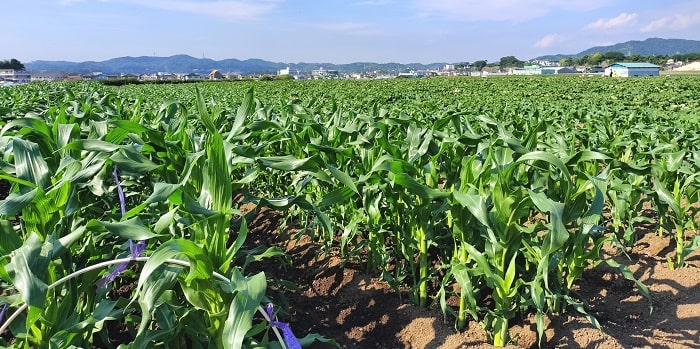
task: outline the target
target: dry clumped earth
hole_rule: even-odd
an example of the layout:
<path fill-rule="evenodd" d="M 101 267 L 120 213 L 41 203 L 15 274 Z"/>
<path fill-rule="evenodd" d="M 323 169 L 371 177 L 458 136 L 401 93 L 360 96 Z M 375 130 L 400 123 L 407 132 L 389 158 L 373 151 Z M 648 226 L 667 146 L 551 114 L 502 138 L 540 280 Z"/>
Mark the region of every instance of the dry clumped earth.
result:
<path fill-rule="evenodd" d="M 345 264 L 335 253 L 321 254 L 319 246 L 305 236 L 295 241 L 293 229 L 279 229 L 281 214 L 264 209 L 257 212 L 249 225 L 248 243 L 252 245 L 280 246 L 292 259 L 291 267 L 270 259 L 259 266 L 271 281 L 269 295 L 289 312 L 281 315 L 281 320 L 290 323 L 296 335 L 302 337 L 309 333 L 316 333 L 335 340 L 343 348 L 400 348 L 423 349 L 492 348 L 478 323 L 471 322 L 466 330 L 460 332 L 454 331 L 452 319 L 445 321 L 439 308 L 420 308 L 399 297 L 386 283 L 365 273 L 361 267 L 349 262 Z M 651 229 L 639 227 L 639 240 L 629 254 L 630 258 L 616 257 L 617 262 L 628 265 L 636 277 L 648 286 L 652 296 L 654 311 L 649 314 L 649 302 L 636 291 L 633 283 L 625 279 L 614 269 L 602 264 L 585 272 L 583 278 L 578 284 L 579 292 L 590 304 L 592 313 L 596 316 L 602 327 L 602 331 L 597 329 L 583 316 L 572 310 L 548 319 L 544 348 L 592 348 L 611 349 L 642 348 L 700 348 L 700 252 L 696 251 L 687 258 L 688 267 L 669 271 L 665 258 L 674 254 L 674 246 L 668 237 L 660 237 Z M 524 348 L 537 347 L 536 331 L 533 319 L 520 319 L 511 327 L 511 336 L 518 341 L 509 348 Z M 335 348 L 331 345 L 315 342 L 310 348 Z M 279 282 L 284 286 L 273 286 Z"/>

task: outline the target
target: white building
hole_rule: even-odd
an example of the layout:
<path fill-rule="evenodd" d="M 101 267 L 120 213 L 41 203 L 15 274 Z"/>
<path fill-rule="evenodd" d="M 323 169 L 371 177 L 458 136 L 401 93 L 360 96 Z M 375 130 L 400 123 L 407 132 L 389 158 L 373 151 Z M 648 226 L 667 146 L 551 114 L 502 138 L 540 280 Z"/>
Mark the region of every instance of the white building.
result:
<path fill-rule="evenodd" d="M 68 77 L 66 73 L 58 72 L 40 72 L 38 73 L 32 73 L 31 76 L 31 80 L 32 82 L 39 81 L 57 81 L 64 80 Z"/>
<path fill-rule="evenodd" d="M 0 69 L 0 80 L 9 81 L 16 83 L 31 83 L 31 74 L 23 70 L 7 69 Z"/>
<path fill-rule="evenodd" d="M 316 70 L 312 70 L 311 75 L 313 79 L 331 79 L 340 78 L 338 70 L 327 70 L 322 67 L 321 68 Z"/>
<path fill-rule="evenodd" d="M 290 75 L 290 67 L 285 67 L 287 68 L 278 70 L 277 74 L 278 76 L 285 75 Z"/>
<path fill-rule="evenodd" d="M 199 81 L 204 80 L 204 77 L 201 75 L 197 73 L 190 73 L 182 75 L 180 77 L 181 80 L 190 81 Z"/>
<path fill-rule="evenodd" d="M 543 67 L 541 70 L 541 74 L 544 75 L 550 75 L 569 74 L 575 74 L 579 72 L 574 68 L 572 67 L 564 67 L 558 66 L 560 67 Z"/>

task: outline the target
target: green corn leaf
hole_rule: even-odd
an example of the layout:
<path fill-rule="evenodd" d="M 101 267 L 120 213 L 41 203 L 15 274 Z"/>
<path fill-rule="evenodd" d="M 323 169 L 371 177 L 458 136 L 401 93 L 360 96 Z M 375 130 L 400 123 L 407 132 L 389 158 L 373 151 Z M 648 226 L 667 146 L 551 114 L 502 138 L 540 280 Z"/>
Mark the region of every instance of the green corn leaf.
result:
<path fill-rule="evenodd" d="M 123 315 L 123 309 L 115 308 L 117 305 L 117 301 L 111 301 L 107 299 L 102 299 L 97 303 L 93 312 L 85 320 L 81 321 L 70 327 L 67 331 L 74 332 L 81 331 L 92 326 L 97 325 L 97 327 L 101 327 L 101 323 L 105 321 L 118 319 L 119 317 Z"/>
<path fill-rule="evenodd" d="M 241 217 L 240 226 L 235 242 L 232 245 L 227 253 L 231 256 L 234 256 L 238 252 L 245 242 L 248 235 L 248 228 L 247 223 L 244 217 Z"/>
<path fill-rule="evenodd" d="M 197 116 L 199 120 L 205 127 L 209 133 L 214 134 L 218 134 L 218 128 L 214 125 L 213 121 L 212 116 L 207 109 L 206 102 L 205 102 L 200 90 L 196 86 L 196 107 L 198 112 Z"/>
<path fill-rule="evenodd" d="M 320 160 L 317 156 L 314 156 L 306 158 L 298 159 L 291 155 L 287 155 L 283 156 L 273 156 L 260 158 L 256 159 L 265 167 L 286 171 L 292 171 L 303 170 L 314 171 L 319 168 Z"/>
<path fill-rule="evenodd" d="M 204 165 L 196 169 L 202 171 L 201 176 L 203 180 L 200 196 L 198 200 L 200 204 L 204 207 L 217 212 L 227 212 L 231 205 L 232 180 L 229 174 L 229 166 L 226 157 L 223 140 L 219 134 L 215 133 L 208 136 L 205 145 L 207 158 Z"/>
<path fill-rule="evenodd" d="M 14 128 L 26 128 L 41 135 L 47 139 L 51 139 L 52 133 L 45 120 L 33 117 L 22 117 L 10 121 L 6 124 L 4 126 L 0 132 L 0 136 L 4 135 L 8 131 Z"/>
<path fill-rule="evenodd" d="M 153 191 L 149 197 L 144 201 L 149 204 L 153 203 L 164 202 L 168 200 L 175 192 L 179 190 L 183 186 L 180 184 L 175 184 L 160 182 L 155 183 Z"/>
<path fill-rule="evenodd" d="M 494 273 L 492 266 L 483 254 L 480 252 L 473 246 L 471 244 L 465 243 L 470 258 L 471 258 L 476 262 L 476 266 L 472 269 L 473 275 L 485 275 L 487 284 L 492 288 L 495 289 L 504 283 L 504 281 L 502 277 Z"/>
<path fill-rule="evenodd" d="M 153 171 L 159 168 L 161 166 L 156 164 L 129 145 L 121 149 L 110 156 L 110 158 L 118 168 L 120 172 L 127 174 L 142 175 Z"/>
<path fill-rule="evenodd" d="M 0 179 L 6 180 L 10 183 L 14 183 L 19 184 L 25 186 L 29 188 L 34 188 L 38 186 L 32 182 L 18 178 L 14 176 L 0 173 Z M 14 168 L 13 167 L 12 172 L 14 172 Z"/>
<path fill-rule="evenodd" d="M 338 347 L 340 347 L 340 345 L 333 339 L 326 338 L 318 334 L 314 333 L 310 333 L 305 336 L 306 337 L 300 338 L 298 339 L 299 343 L 302 347 L 305 347 L 311 345 L 312 343 L 317 341 L 321 343 L 324 343 Z"/>
<path fill-rule="evenodd" d="M 679 205 L 674 198 L 673 194 L 665 188 L 663 184 L 659 180 L 655 175 L 653 179 L 654 188 L 660 200 L 671 208 L 677 217 L 682 217 L 684 214 Z"/>
<path fill-rule="evenodd" d="M 95 139 L 84 139 L 82 140 L 78 140 L 71 142 L 64 147 L 65 150 L 80 150 L 102 152 L 106 152 L 111 153 L 119 150 L 122 146 L 113 143 Z"/>
<path fill-rule="evenodd" d="M 139 217 L 133 218 L 118 222 L 92 221 L 87 225 L 90 227 L 94 227 L 93 223 L 97 223 L 107 229 L 111 233 L 119 236 L 124 239 L 141 240 L 145 240 L 159 236 L 151 231 L 143 222 Z"/>
<path fill-rule="evenodd" d="M 578 163 L 578 162 L 600 160 L 606 161 L 613 160 L 609 156 L 599 152 L 588 150 L 584 150 L 576 153 L 567 159 L 565 162 L 568 165 L 574 165 Z"/>
<path fill-rule="evenodd" d="M 138 123 L 132 121 L 126 120 L 109 120 L 109 124 L 113 126 L 129 133 L 139 134 L 140 135 L 148 132 L 149 129 L 142 125 Z"/>
<path fill-rule="evenodd" d="M 179 208 L 173 208 L 173 209 L 161 215 L 158 219 L 153 228 L 153 231 L 157 234 L 164 234 L 167 230 L 173 223 L 175 219 L 175 216 Z"/>
<path fill-rule="evenodd" d="M 460 287 L 460 296 L 465 298 L 467 302 L 467 308 L 465 309 L 472 317 L 475 321 L 479 318 L 477 312 L 478 308 L 475 294 L 477 290 L 475 290 L 466 265 L 459 263 L 453 263 L 451 270 L 455 279 Z"/>
<path fill-rule="evenodd" d="M 173 258 L 186 258 L 190 264 L 190 270 L 184 282 L 188 282 L 196 278 L 207 279 L 212 277 L 213 273 L 213 268 L 210 260 L 203 249 L 190 240 L 180 239 L 173 239 L 164 243 L 155 250 L 144 266 L 139 279 L 137 289 L 141 288 L 151 273 L 168 259 Z"/>
<path fill-rule="evenodd" d="M 684 247 L 682 252 L 683 256 L 686 256 L 691 253 L 700 248 L 700 234 L 692 237 L 690 244 L 689 244 Z"/>
<path fill-rule="evenodd" d="M 9 194 L 4 200 L 0 201 L 0 215 L 12 216 L 16 216 L 20 212 L 28 205 L 32 203 L 39 189 L 40 188 L 35 188 L 23 194 L 21 194 L 14 192 Z"/>
<path fill-rule="evenodd" d="M 550 216 L 550 228 L 547 232 L 542 248 L 542 254 L 549 254 L 558 249 L 565 244 L 568 239 L 570 234 L 567 230 L 564 224 L 563 218 L 565 206 L 563 203 L 553 201 L 546 196 L 546 194 L 540 191 L 536 192 L 532 190 L 528 190 L 530 197 L 537 208 L 543 212 L 549 212 Z"/>
<path fill-rule="evenodd" d="M 471 214 L 483 225 L 486 227 L 491 227 L 488 214 L 488 210 L 486 204 L 486 199 L 482 196 L 478 194 L 474 193 L 465 193 L 454 191 L 452 194 L 455 199 L 462 206 L 468 209 Z"/>
<path fill-rule="evenodd" d="M 563 161 L 554 155 L 550 153 L 542 151 L 535 151 L 525 154 L 516 160 L 519 163 L 529 161 L 543 161 L 548 163 L 554 166 L 560 170 L 564 175 L 562 179 L 567 181 L 571 181 L 571 176 L 569 171 Z"/>
<path fill-rule="evenodd" d="M 0 255 L 9 255 L 11 251 L 12 251 L 21 247 L 23 243 L 21 236 L 17 232 L 13 226 L 12 221 L 4 219 L 0 219 Z M 0 279 L 1 278 L 9 282 L 9 278 L 5 275 L 0 275 Z M 2 267 L 0 267 L 0 273 L 4 272 Z M 0 258 L 1 261 L 5 259 Z"/>
<path fill-rule="evenodd" d="M 252 86 L 250 89 L 248 89 L 241 104 L 238 109 L 233 123 L 228 136 L 230 138 L 234 137 L 241 134 L 244 130 L 243 126 L 247 118 L 251 116 L 255 113 L 255 109 L 256 105 L 254 95 L 254 90 Z"/>
<path fill-rule="evenodd" d="M 235 287 L 237 292 L 231 304 L 227 318 L 224 325 L 222 343 L 226 348 L 241 348 L 247 332 L 252 328 L 252 323 L 253 317 L 264 297 L 266 290 L 266 281 L 264 273 L 259 273 L 251 277 L 246 278 L 235 268 L 231 282 Z"/>
<path fill-rule="evenodd" d="M 677 172 L 681 167 L 685 158 L 686 154 L 686 150 L 681 150 L 677 152 L 666 154 L 666 170 L 670 172 Z"/>
<path fill-rule="evenodd" d="M 218 289 L 213 284 L 212 280 L 206 279 L 196 279 L 191 281 L 188 285 L 184 285 L 182 288 L 184 295 L 189 303 L 196 308 L 207 312 L 211 316 L 217 316 L 223 313 L 223 299 Z"/>
<path fill-rule="evenodd" d="M 71 142 L 72 140 L 80 138 L 80 130 L 78 124 L 59 124 L 53 127 L 57 127 L 56 134 L 56 143 L 59 148 L 63 148 Z"/>
<path fill-rule="evenodd" d="M 12 151 L 15 158 L 15 169 L 17 177 L 21 179 L 32 183 L 42 188 L 46 189 L 50 181 L 50 173 L 49 168 L 37 144 L 16 137 L 12 142 Z"/>
<path fill-rule="evenodd" d="M 173 288 L 178 276 L 183 268 L 179 266 L 161 264 L 149 273 L 148 277 L 144 283 L 139 289 L 138 300 L 142 313 L 141 324 L 139 328 L 135 342 L 148 342 L 142 339 L 148 328 L 147 324 L 149 323 L 151 316 L 161 295 L 165 292 Z"/>
<path fill-rule="evenodd" d="M 322 208 L 341 204 L 357 194 L 351 188 L 347 187 L 343 187 L 332 191 L 324 195 L 321 201 L 317 206 L 318 208 Z"/>
<path fill-rule="evenodd" d="M 31 328 L 39 318 L 44 308 L 48 286 L 44 281 L 47 271 L 49 260 L 46 255 L 47 251 L 43 251 L 43 246 L 37 234 L 31 233 L 26 239 L 21 247 L 12 253 L 11 261 L 4 268 L 10 276 L 14 287 L 21 296 L 23 301 L 28 305 L 28 313 L 26 321 L 27 328 Z"/>
<path fill-rule="evenodd" d="M 442 198 L 449 197 L 451 193 L 443 190 L 430 188 L 419 183 L 415 179 L 409 175 L 405 173 L 395 173 L 393 179 L 389 178 L 395 183 L 407 189 L 411 193 L 420 197 L 431 200 L 438 198 Z"/>
<path fill-rule="evenodd" d="M 357 194 L 360 194 L 354 182 L 350 176 L 346 173 L 329 164 L 326 164 L 326 168 L 330 171 L 331 175 L 347 187 Z"/>

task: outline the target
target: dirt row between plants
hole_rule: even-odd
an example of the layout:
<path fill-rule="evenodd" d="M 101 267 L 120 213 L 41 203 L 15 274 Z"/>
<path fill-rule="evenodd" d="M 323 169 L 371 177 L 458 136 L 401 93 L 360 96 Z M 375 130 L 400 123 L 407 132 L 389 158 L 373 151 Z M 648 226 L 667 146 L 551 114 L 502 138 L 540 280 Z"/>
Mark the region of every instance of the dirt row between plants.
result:
<path fill-rule="evenodd" d="M 271 259 L 260 266 L 271 281 L 271 297 L 289 309 L 289 314 L 282 314 L 282 320 L 289 322 L 297 336 L 301 337 L 309 333 L 317 333 L 336 340 L 342 348 L 441 348 L 492 348 L 479 324 L 472 321 L 465 331 L 454 331 L 452 319 L 445 320 L 438 307 L 420 308 L 399 297 L 384 281 L 367 275 L 358 265 L 343 262 L 334 252 L 320 256 L 320 247 L 305 236 L 295 242 L 289 230 L 278 230 L 280 215 L 263 209 L 249 224 L 249 245 L 276 245 L 285 250 L 293 262 L 292 267 Z M 590 305 L 590 311 L 600 322 L 603 331 L 598 330 L 583 316 L 572 310 L 548 319 L 545 348 L 593 348 L 610 349 L 643 348 L 700 348 L 700 255 L 697 251 L 689 256 L 687 267 L 674 270 L 668 268 L 666 257 L 675 254 L 669 237 L 660 237 L 648 230 L 629 253 L 630 257 L 618 256 L 616 260 L 629 266 L 636 277 L 648 286 L 652 296 L 654 311 L 650 313 L 649 302 L 638 293 L 633 283 L 623 278 L 617 270 L 602 264 L 585 272 L 583 279 L 577 285 L 579 293 Z M 527 318 L 516 321 L 511 328 L 511 336 L 517 341 L 510 348 L 525 348 L 536 347 L 537 341 L 534 322 Z M 310 348 L 333 348 L 329 344 L 315 343 Z M 274 283 L 281 281 L 285 286 L 275 288 Z"/>

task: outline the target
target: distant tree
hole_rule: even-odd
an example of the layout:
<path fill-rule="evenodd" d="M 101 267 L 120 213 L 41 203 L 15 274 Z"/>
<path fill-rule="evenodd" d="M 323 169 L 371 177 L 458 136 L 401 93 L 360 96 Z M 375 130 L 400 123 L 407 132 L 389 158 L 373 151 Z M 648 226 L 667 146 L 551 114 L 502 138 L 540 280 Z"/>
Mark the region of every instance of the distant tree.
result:
<path fill-rule="evenodd" d="M 610 51 L 603 54 L 603 59 L 613 63 L 616 62 L 624 61 L 625 60 L 625 56 L 623 53 L 614 51 Z"/>
<path fill-rule="evenodd" d="M 578 57 L 573 60 L 574 64 L 575 65 L 580 66 L 584 66 L 588 60 L 588 57 L 589 59 L 590 55 L 583 55 L 585 56 Z"/>
<path fill-rule="evenodd" d="M 502 57 L 499 62 L 499 67 L 502 69 L 512 67 L 523 67 L 525 62 L 519 60 L 514 56 L 505 56 L 507 57 Z"/>
<path fill-rule="evenodd" d="M 0 69 L 8 69 L 21 70 L 25 70 L 25 66 L 19 61 L 18 60 L 13 58 L 14 59 L 0 61 Z"/>
<path fill-rule="evenodd" d="M 586 64 L 590 66 L 595 66 L 600 65 L 603 60 L 603 54 L 599 52 L 589 55 L 586 61 Z"/>
<path fill-rule="evenodd" d="M 573 63 L 573 59 L 569 58 L 563 58 L 559 60 L 559 65 L 563 67 L 570 66 L 571 66 L 575 63 Z"/>
<path fill-rule="evenodd" d="M 460 62 L 462 63 L 455 64 L 455 69 L 459 71 L 462 70 L 468 69 L 471 65 L 469 62 Z"/>
<path fill-rule="evenodd" d="M 475 61 L 472 65 L 476 71 L 480 71 L 487 65 L 487 61 L 485 60 L 477 60 L 479 61 Z"/>
<path fill-rule="evenodd" d="M 664 64 L 665 66 L 670 57 L 667 55 L 656 55 L 654 56 L 648 56 L 648 58 L 647 62 L 654 64 L 663 66 Z"/>
<path fill-rule="evenodd" d="M 672 56 L 672 57 L 675 61 L 690 62 L 698 60 L 700 60 L 700 53 L 689 53 L 687 54 L 677 54 Z"/>

